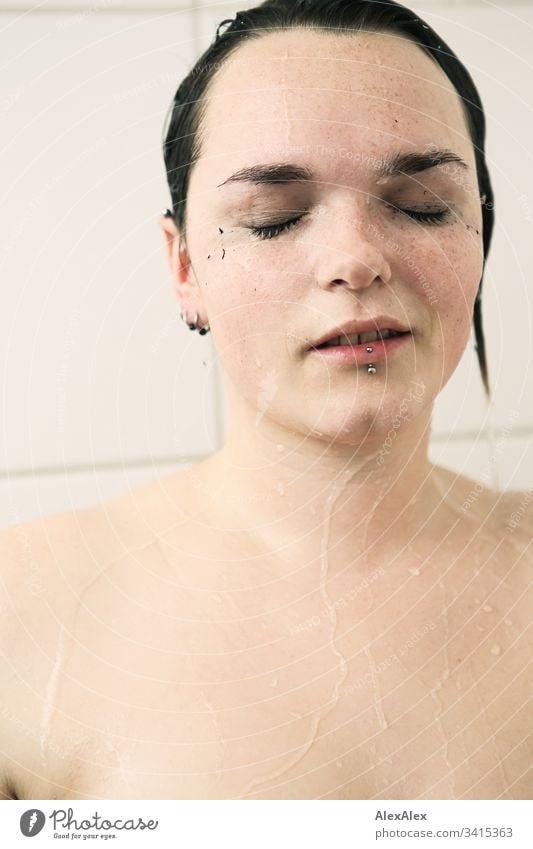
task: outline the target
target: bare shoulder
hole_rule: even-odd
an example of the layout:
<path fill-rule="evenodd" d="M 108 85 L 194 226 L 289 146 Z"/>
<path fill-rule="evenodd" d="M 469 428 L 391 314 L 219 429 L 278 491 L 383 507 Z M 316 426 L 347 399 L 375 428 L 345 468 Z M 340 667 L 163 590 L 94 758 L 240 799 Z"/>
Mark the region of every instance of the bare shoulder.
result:
<path fill-rule="evenodd" d="M 74 619 L 84 593 L 114 562 L 150 546 L 172 512 L 171 499 L 162 498 L 161 483 L 155 482 L 92 508 L 56 514 L 0 529 L 0 799 L 17 798 L 53 798 L 47 788 L 40 749 L 47 722 L 46 704 L 59 649 L 71 632 Z M 164 503 L 168 503 L 168 515 L 165 516 Z"/>
<path fill-rule="evenodd" d="M 505 494 L 505 507 L 506 511 L 505 516 L 507 530 L 512 533 L 519 529 L 525 541 L 533 542 L 533 489 L 529 490 L 517 491 L 510 491 Z"/>
<path fill-rule="evenodd" d="M 472 535 L 473 545 L 477 545 L 481 548 L 492 548 L 503 565 L 510 560 L 514 562 L 519 561 L 528 571 L 533 564 L 533 490 L 498 490 L 489 485 L 486 479 L 477 480 L 441 466 L 435 467 L 436 479 L 442 501 L 453 512 L 454 516 L 462 519 L 465 532 Z"/>

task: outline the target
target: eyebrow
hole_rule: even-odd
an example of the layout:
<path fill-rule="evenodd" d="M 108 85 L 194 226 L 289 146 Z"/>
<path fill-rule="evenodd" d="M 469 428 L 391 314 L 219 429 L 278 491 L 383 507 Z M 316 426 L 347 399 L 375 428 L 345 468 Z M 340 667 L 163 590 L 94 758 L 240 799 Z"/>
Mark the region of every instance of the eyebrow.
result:
<path fill-rule="evenodd" d="M 469 167 L 464 160 L 452 151 L 447 149 L 419 152 L 397 153 L 385 160 L 379 160 L 376 169 L 377 177 L 390 177 L 415 174 L 444 164 L 451 163 L 459 164 L 463 168 L 469 171 Z M 300 182 L 315 182 L 319 179 L 310 168 L 290 163 L 277 163 L 265 165 L 256 165 L 240 169 L 216 187 L 218 188 L 233 183 L 250 182 L 254 184 L 266 184 Z"/>

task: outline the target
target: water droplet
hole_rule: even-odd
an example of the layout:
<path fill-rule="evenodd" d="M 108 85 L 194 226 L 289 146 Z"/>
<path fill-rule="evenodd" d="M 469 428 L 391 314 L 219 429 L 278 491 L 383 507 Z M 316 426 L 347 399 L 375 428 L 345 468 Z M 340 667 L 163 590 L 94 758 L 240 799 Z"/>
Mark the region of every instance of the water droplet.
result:
<path fill-rule="evenodd" d="M 482 626 L 477 626 L 477 629 L 482 632 L 484 632 L 486 629 Z"/>
<path fill-rule="evenodd" d="M 212 600 L 220 604 L 223 600 L 221 595 L 217 593 L 212 593 L 211 596 Z"/>
<path fill-rule="evenodd" d="M 302 717 L 301 713 L 293 712 L 291 710 L 290 715 L 297 719 L 301 719 Z"/>
<path fill-rule="evenodd" d="M 475 598 L 474 601 L 475 604 L 479 604 L 480 602 L 479 598 Z"/>
<path fill-rule="evenodd" d="M 500 646 L 496 645 L 494 645 L 491 649 L 491 653 L 494 655 L 498 655 L 501 653 L 501 649 Z"/>
<path fill-rule="evenodd" d="M 415 567 L 410 567 L 408 570 L 410 574 L 414 576 L 418 576 L 420 573 L 420 569 Z"/>
<path fill-rule="evenodd" d="M 341 767 L 343 766 L 343 762 L 341 760 L 337 760 L 339 761 L 336 761 L 336 766 L 340 768 Z"/>
<path fill-rule="evenodd" d="M 262 367 L 262 362 L 258 359 L 257 355 L 255 358 L 255 362 L 257 367 L 260 368 Z"/>
<path fill-rule="evenodd" d="M 272 678 L 270 682 L 270 686 L 275 687 L 278 685 L 278 679 L 276 678 Z"/>
<path fill-rule="evenodd" d="M 284 445 L 282 444 L 277 444 L 276 447 L 277 451 L 279 452 L 283 451 L 284 447 Z"/>
<path fill-rule="evenodd" d="M 283 496 L 285 493 L 285 488 L 282 482 L 278 482 L 277 487 L 277 491 L 280 496 Z"/>
<path fill-rule="evenodd" d="M 504 623 L 506 626 L 511 626 L 513 624 L 511 619 L 506 619 L 505 618 Z"/>
<path fill-rule="evenodd" d="M 483 611 L 487 613 L 489 613 L 493 611 L 493 607 L 487 604 L 483 606 Z"/>

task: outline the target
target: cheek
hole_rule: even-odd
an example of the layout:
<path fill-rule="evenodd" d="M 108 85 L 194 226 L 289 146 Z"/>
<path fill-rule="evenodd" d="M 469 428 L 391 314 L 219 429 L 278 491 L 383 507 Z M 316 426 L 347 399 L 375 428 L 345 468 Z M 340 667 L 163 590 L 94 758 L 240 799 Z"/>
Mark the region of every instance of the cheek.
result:
<path fill-rule="evenodd" d="M 237 340 L 240 344 L 240 356 L 247 356 L 266 347 L 274 341 L 279 347 L 280 335 L 287 327 L 287 315 L 297 308 L 296 300 L 303 295 L 303 290 L 298 287 L 298 276 L 291 269 L 294 259 L 287 247 L 264 241 L 251 242 L 241 233 L 235 236 L 230 233 L 224 233 L 217 248 L 203 249 L 203 253 L 210 257 L 198 265 L 204 284 L 204 296 L 214 335 L 223 347 L 231 348 Z"/>
<path fill-rule="evenodd" d="M 215 346 L 223 369 L 243 394 L 256 405 L 270 402 L 277 393 L 282 373 L 286 366 L 286 348 L 285 337 L 289 312 L 297 308 L 287 295 L 287 276 L 283 279 L 262 261 L 257 250 L 255 263 L 253 248 L 226 249 L 225 259 L 210 268 L 207 275 L 207 293 L 206 304 Z"/>
<path fill-rule="evenodd" d="M 434 358 L 437 371 L 442 368 L 444 377 L 449 378 L 459 363 L 467 346 L 472 330 L 473 311 L 483 267 L 482 238 L 463 224 L 457 224 L 448 229 L 445 236 L 430 253 L 419 250 L 417 254 L 419 267 L 425 269 L 424 283 L 421 277 L 416 275 L 411 280 L 426 307 L 429 333 L 428 343 Z"/>
<path fill-rule="evenodd" d="M 412 254 L 412 259 L 408 264 L 412 285 L 425 302 L 430 313 L 437 315 L 441 318 L 443 326 L 452 322 L 457 325 L 465 325 L 468 334 L 472 318 L 474 302 L 478 289 L 483 267 L 482 241 L 481 236 L 461 222 L 448 228 L 445 235 L 436 241 L 431 247 L 422 244 Z"/>

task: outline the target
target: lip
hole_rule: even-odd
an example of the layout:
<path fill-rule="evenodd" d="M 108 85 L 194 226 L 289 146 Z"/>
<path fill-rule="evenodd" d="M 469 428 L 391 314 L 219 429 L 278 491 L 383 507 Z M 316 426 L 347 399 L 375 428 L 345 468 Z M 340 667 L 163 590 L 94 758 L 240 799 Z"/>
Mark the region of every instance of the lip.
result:
<path fill-rule="evenodd" d="M 312 343 L 308 350 L 312 350 L 331 339 L 339 336 L 363 333 L 373 331 L 379 331 L 387 329 L 403 332 L 411 331 L 411 327 L 407 327 L 401 322 L 392 316 L 378 315 L 371 319 L 365 320 L 352 320 L 336 327 L 332 328 L 325 333 L 317 340 Z M 369 344 L 379 344 L 377 342 Z"/>
<path fill-rule="evenodd" d="M 325 358 L 329 362 L 335 362 L 339 364 L 356 365 L 362 365 L 373 364 L 391 357 L 412 340 L 413 336 L 412 332 L 406 332 L 405 335 L 387 338 L 381 341 L 366 342 L 356 345 L 346 345 L 321 348 L 311 348 L 307 353 Z M 373 351 L 367 352 L 366 347 L 371 347 Z"/>

